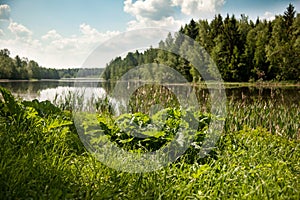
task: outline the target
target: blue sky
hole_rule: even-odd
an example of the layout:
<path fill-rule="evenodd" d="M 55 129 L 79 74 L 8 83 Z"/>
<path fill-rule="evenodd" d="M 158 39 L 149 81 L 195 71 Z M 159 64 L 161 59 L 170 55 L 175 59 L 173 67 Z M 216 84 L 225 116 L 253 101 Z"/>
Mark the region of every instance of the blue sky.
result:
<path fill-rule="evenodd" d="M 189 0 L 0 0 L 0 48 L 8 48 L 13 56 L 18 54 L 22 57 L 27 57 L 35 60 L 42 65 L 46 67 L 66 68 L 67 67 L 80 67 L 93 49 L 103 42 L 112 38 L 123 32 L 150 27 L 162 28 L 175 31 L 179 29 L 180 25 L 187 23 L 192 18 L 196 19 L 203 18 L 211 19 L 216 13 L 227 14 L 225 13 L 235 14 L 237 17 L 244 13 L 254 20 L 259 16 L 261 18 L 272 19 L 276 15 L 284 12 L 289 3 L 293 3 L 298 12 L 300 9 L 300 1 L 290 0 Z"/>
<path fill-rule="evenodd" d="M 93 27 L 100 31 L 117 30 L 121 27 L 122 30 L 125 30 L 126 23 L 134 18 L 123 11 L 123 0 L 48 0 L 14 0 L 12 1 L 2 1 L 9 5 L 11 9 L 11 18 L 15 21 L 19 22 L 30 29 L 35 31 L 35 33 L 40 35 L 43 34 L 51 29 L 57 29 L 63 34 L 67 35 L 76 33 L 79 25 L 83 23 L 87 23 Z"/>

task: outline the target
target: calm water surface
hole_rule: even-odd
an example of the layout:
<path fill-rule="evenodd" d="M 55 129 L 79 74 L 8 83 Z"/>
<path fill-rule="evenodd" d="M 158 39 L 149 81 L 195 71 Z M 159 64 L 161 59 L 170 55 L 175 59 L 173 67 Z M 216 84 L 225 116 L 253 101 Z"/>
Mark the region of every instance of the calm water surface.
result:
<path fill-rule="evenodd" d="M 51 80 L 29 81 L 0 81 L 0 86 L 8 89 L 16 96 L 26 100 L 30 100 L 37 99 L 42 101 L 47 100 L 53 101 L 56 98 L 64 98 L 69 92 L 73 92 L 79 88 L 83 88 L 88 94 L 102 97 L 114 89 L 114 83 L 106 82 L 96 79 L 64 79 L 62 80 Z M 276 87 L 272 86 L 251 86 L 225 85 L 227 100 L 254 100 L 258 99 L 263 100 L 272 100 L 284 103 L 300 103 L 300 86 L 280 86 Z M 201 103 L 207 97 L 209 93 L 207 89 L 199 86 L 189 86 L 195 93 Z M 188 87 L 183 85 L 169 87 L 176 87 L 178 91 L 183 87 Z"/>

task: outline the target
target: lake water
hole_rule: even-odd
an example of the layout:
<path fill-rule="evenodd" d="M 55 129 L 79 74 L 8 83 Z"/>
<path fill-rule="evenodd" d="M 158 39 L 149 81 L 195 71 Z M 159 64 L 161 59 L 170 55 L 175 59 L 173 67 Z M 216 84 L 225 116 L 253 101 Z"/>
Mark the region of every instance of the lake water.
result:
<path fill-rule="evenodd" d="M 98 79 L 63 79 L 61 80 L 51 80 L 29 81 L 8 81 L 0 80 L 0 86 L 4 87 L 11 91 L 14 95 L 23 99 L 30 100 L 37 99 L 42 101 L 47 100 L 53 101 L 56 98 L 64 98 L 68 93 L 83 87 L 87 94 L 95 93 L 93 95 L 101 98 L 114 89 L 115 83 L 106 82 Z M 253 100 L 257 99 L 264 100 L 272 100 L 284 103 L 300 103 L 300 86 L 265 86 L 241 86 L 237 84 L 225 84 L 227 100 Z M 189 86 L 195 91 L 196 95 L 200 102 L 204 101 L 207 97 L 209 93 L 207 89 L 202 86 Z M 186 85 L 171 86 L 177 87 L 180 91 L 182 87 L 186 87 Z M 127 94 L 125 90 L 123 94 Z"/>

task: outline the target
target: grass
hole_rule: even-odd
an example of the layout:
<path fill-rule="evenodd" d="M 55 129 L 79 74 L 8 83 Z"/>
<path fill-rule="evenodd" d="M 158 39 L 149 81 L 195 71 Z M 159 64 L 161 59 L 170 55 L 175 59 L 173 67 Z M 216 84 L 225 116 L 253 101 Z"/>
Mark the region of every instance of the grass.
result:
<path fill-rule="evenodd" d="M 246 103 L 243 101 L 230 102 L 227 115 L 226 126 L 225 125 L 226 132 L 234 132 L 242 129 L 246 125 L 253 128 L 259 127 L 263 127 L 269 131 L 270 133 L 290 139 L 300 139 L 300 113 L 299 104 L 293 103 L 286 105 L 280 103 L 276 103 L 270 100 L 266 101 L 254 101 L 251 103 Z"/>
<path fill-rule="evenodd" d="M 133 174 L 119 171 L 109 168 L 97 160 L 84 149 L 79 139 L 72 121 L 72 117 L 69 111 L 59 109 L 49 102 L 23 102 L 15 100 L 6 90 L 1 89 L 2 97 L 0 104 L 0 199 L 300 199 L 300 143 L 298 138 L 300 106 L 294 105 L 287 105 L 256 101 L 251 104 L 245 104 L 241 102 L 229 102 L 228 107 L 228 114 L 224 133 L 219 140 L 215 150 L 215 155 L 193 163 L 185 162 L 185 155 L 180 160 L 154 172 Z"/>

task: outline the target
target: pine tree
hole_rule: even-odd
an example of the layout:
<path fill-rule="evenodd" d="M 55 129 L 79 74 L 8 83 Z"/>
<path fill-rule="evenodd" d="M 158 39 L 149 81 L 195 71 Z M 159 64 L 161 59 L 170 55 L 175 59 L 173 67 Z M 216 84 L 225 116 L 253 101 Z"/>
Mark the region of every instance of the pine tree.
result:
<path fill-rule="evenodd" d="M 284 12 L 284 16 L 283 16 L 285 23 L 287 29 L 292 26 L 295 16 L 296 12 L 294 6 L 292 4 L 288 4 L 290 5 L 288 6 L 286 11 Z"/>

